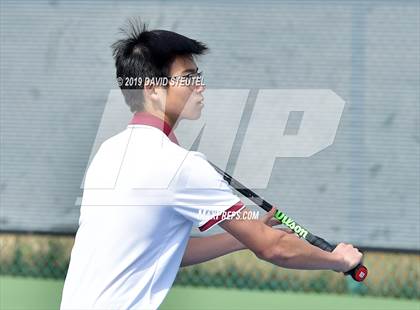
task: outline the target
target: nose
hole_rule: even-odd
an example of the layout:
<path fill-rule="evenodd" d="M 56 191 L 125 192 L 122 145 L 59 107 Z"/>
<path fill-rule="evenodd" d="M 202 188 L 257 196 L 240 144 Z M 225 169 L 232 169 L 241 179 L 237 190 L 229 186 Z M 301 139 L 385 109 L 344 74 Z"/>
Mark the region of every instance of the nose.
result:
<path fill-rule="evenodd" d="M 204 84 L 198 84 L 197 86 L 196 84 L 195 91 L 200 94 L 206 89 L 206 85 Z"/>

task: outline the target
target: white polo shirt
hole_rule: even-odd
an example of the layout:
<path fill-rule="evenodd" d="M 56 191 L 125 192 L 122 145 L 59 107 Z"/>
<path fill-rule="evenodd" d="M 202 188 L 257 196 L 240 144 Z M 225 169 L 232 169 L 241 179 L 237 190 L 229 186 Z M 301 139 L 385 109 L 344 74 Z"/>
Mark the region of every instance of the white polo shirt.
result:
<path fill-rule="evenodd" d="M 80 213 L 79 225 L 71 255 L 70 264 L 66 278 L 62 296 L 61 309 L 157 309 L 165 297 L 173 283 L 180 265 L 193 225 L 204 231 L 221 222 L 222 216 L 214 217 L 215 212 L 236 212 L 245 207 L 239 198 L 233 194 L 229 186 L 207 161 L 203 153 L 188 151 L 179 146 L 176 138 L 169 125 L 148 113 L 138 112 L 125 130 L 105 141 L 101 146 L 91 163 L 87 171 Z"/>

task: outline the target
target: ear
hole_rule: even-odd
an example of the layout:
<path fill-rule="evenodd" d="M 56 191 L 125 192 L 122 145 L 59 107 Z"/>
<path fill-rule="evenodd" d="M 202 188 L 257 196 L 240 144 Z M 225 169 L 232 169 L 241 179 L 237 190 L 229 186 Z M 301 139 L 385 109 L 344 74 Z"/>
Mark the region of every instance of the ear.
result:
<path fill-rule="evenodd" d="M 155 103 L 160 101 L 159 95 L 155 86 L 148 85 L 150 86 L 145 86 L 143 91 L 144 95 L 144 100 L 150 102 Z"/>
<path fill-rule="evenodd" d="M 153 106 L 153 109 L 157 109 L 162 111 L 164 112 L 165 111 L 166 103 L 167 90 L 163 87 L 157 86 L 145 86 L 144 89 L 144 94 L 145 104 L 149 104 L 149 105 Z"/>

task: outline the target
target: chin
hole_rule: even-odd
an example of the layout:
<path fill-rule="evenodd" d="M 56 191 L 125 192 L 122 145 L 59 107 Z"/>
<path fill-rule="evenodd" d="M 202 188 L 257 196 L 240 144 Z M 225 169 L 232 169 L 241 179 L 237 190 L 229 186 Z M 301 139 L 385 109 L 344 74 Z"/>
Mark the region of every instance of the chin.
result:
<path fill-rule="evenodd" d="M 201 111 L 198 112 L 187 117 L 185 118 L 191 120 L 196 120 L 200 118 L 201 116 Z"/>
<path fill-rule="evenodd" d="M 198 110 L 192 111 L 189 113 L 184 114 L 182 115 L 182 119 L 192 120 L 196 120 L 200 118 L 201 116 L 201 109 Z"/>

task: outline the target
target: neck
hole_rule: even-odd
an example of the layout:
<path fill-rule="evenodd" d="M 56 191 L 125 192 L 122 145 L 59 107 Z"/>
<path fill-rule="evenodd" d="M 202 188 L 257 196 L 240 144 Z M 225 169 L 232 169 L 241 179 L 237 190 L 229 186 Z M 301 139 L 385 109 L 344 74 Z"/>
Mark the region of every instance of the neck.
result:
<path fill-rule="evenodd" d="M 144 111 L 164 121 L 169 125 L 170 125 L 171 129 L 174 130 L 178 123 L 177 120 L 177 118 L 174 118 L 164 113 L 163 111 L 155 109 L 145 106 Z"/>

